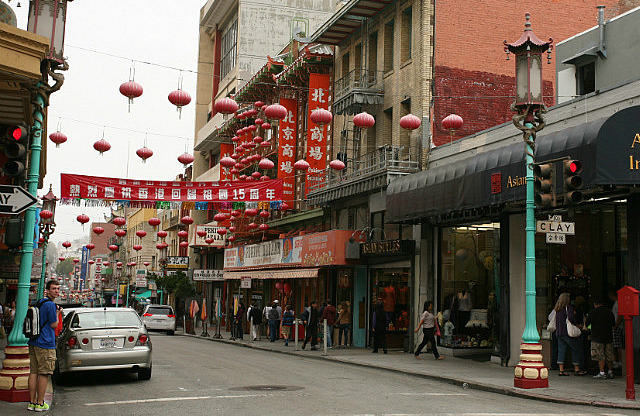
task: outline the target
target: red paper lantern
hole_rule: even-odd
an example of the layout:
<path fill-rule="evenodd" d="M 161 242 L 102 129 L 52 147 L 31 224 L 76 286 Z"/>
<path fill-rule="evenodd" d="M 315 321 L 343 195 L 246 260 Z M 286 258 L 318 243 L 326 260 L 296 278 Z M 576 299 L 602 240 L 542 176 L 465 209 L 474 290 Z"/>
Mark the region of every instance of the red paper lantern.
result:
<path fill-rule="evenodd" d="M 140 245 L 133 245 L 133 247 L 132 248 L 137 251 L 141 250 L 142 248 L 142 246 Z"/>
<path fill-rule="evenodd" d="M 284 202 L 280 205 L 280 210 L 285 211 L 289 209 L 288 203 Z"/>
<path fill-rule="evenodd" d="M 242 139 L 238 136 L 233 136 L 231 140 L 232 142 L 236 143 L 240 141 Z M 232 156 L 232 158 L 236 158 L 234 157 Z"/>
<path fill-rule="evenodd" d="M 162 230 L 157 232 L 157 236 L 160 238 L 166 238 L 168 234 L 166 231 L 165 231 Z"/>
<path fill-rule="evenodd" d="M 66 248 L 69 248 L 71 245 L 72 244 L 68 241 L 66 241 L 62 243 L 62 246 Z"/>
<path fill-rule="evenodd" d="M 309 169 L 310 165 L 306 160 L 302 159 L 297 161 L 296 161 L 293 166 L 295 170 L 301 170 L 305 171 Z"/>
<path fill-rule="evenodd" d="M 255 136 L 253 139 L 253 142 L 257 144 L 260 144 L 263 140 L 263 138 L 259 136 Z"/>
<path fill-rule="evenodd" d="M 207 234 L 208 233 L 204 230 L 197 230 L 196 234 L 200 237 L 205 237 Z"/>
<path fill-rule="evenodd" d="M 241 215 L 241 212 L 238 210 L 232 210 L 230 214 L 232 216 L 233 216 L 237 217 Z"/>
<path fill-rule="evenodd" d="M 157 227 L 161 222 L 161 220 L 159 218 L 153 217 L 149 219 L 148 222 L 152 227 Z"/>
<path fill-rule="evenodd" d="M 282 290 L 283 288 L 283 283 L 281 282 L 277 282 L 275 286 L 277 290 Z"/>
<path fill-rule="evenodd" d="M 260 224 L 259 228 L 261 231 L 265 231 L 269 229 L 269 225 L 267 224 Z"/>
<path fill-rule="evenodd" d="M 188 232 L 184 230 L 180 230 L 177 234 L 179 238 L 187 238 L 188 236 Z"/>
<path fill-rule="evenodd" d="M 62 262 L 66 260 L 66 258 L 64 257 L 59 257 L 59 261 Z"/>
<path fill-rule="evenodd" d="M 98 141 L 96 141 L 93 145 L 94 149 L 100 152 L 101 156 L 104 152 L 110 150 L 111 146 L 106 140 L 102 139 Z"/>
<path fill-rule="evenodd" d="M 249 209 L 245 209 L 244 213 L 246 216 L 253 217 L 257 215 L 258 214 L 258 210 L 254 208 L 247 208 Z"/>
<path fill-rule="evenodd" d="M 186 153 L 181 154 L 177 159 L 180 163 L 184 165 L 185 168 L 191 163 L 194 161 L 194 156 L 190 154 L 185 152 Z"/>
<path fill-rule="evenodd" d="M 233 168 L 236 162 L 233 158 L 226 156 L 228 157 L 224 157 L 220 160 L 219 164 L 225 168 Z"/>
<path fill-rule="evenodd" d="M 92 265 L 96 262 L 94 260 L 88 260 L 88 264 Z"/>
<path fill-rule="evenodd" d="M 260 180 L 263 181 L 268 180 L 271 178 L 267 175 L 262 175 L 264 176 L 261 176 Z"/>
<path fill-rule="evenodd" d="M 262 124 L 261 127 L 264 130 L 270 130 L 271 128 L 271 124 L 267 122 L 266 122 Z"/>
<path fill-rule="evenodd" d="M 238 109 L 238 105 L 236 101 L 228 97 L 224 97 L 214 103 L 214 110 L 216 113 L 229 114 L 235 113 Z"/>
<path fill-rule="evenodd" d="M 251 109 L 247 111 L 247 115 L 250 117 L 253 117 L 257 115 L 258 114 L 258 110 L 254 109 Z"/>
<path fill-rule="evenodd" d="M 131 261 L 130 266 L 132 266 L 132 267 L 137 265 L 137 262 L 132 262 Z"/>
<path fill-rule="evenodd" d="M 258 101 L 254 102 L 254 107 L 257 109 L 259 109 L 264 106 L 265 103 L 262 101 Z"/>
<path fill-rule="evenodd" d="M 205 243 L 209 244 L 209 245 L 213 243 L 215 240 L 212 238 L 210 237 L 205 239 Z"/>
<path fill-rule="evenodd" d="M 257 172 L 253 172 L 251 176 L 255 179 L 258 180 L 262 176 L 261 172 L 255 171 Z"/>
<path fill-rule="evenodd" d="M 265 218 L 265 219 L 269 217 L 270 215 L 271 214 L 267 211 L 265 210 L 261 210 L 259 214 L 261 218 Z"/>
<path fill-rule="evenodd" d="M 232 233 L 236 231 L 236 227 L 235 226 L 231 226 L 228 228 L 229 232 L 233 232 Z"/>
<path fill-rule="evenodd" d="M 323 126 L 330 123 L 332 120 L 332 113 L 325 109 L 319 108 L 318 109 L 314 109 L 311 113 L 309 117 L 312 122 L 318 125 Z"/>
<path fill-rule="evenodd" d="M 375 118 L 370 114 L 366 112 L 362 112 L 353 117 L 353 121 L 354 125 L 360 128 L 366 128 L 373 127 L 375 124 Z"/>
<path fill-rule="evenodd" d="M 83 224 L 87 223 L 90 219 L 87 215 L 83 214 L 81 214 L 77 216 L 77 221 Z"/>
<path fill-rule="evenodd" d="M 285 293 L 290 293 L 291 289 L 291 285 L 289 283 L 285 283 L 283 287 Z"/>
<path fill-rule="evenodd" d="M 254 121 L 254 124 L 257 126 L 261 126 L 264 122 L 264 120 L 260 118 L 256 118 Z"/>
<path fill-rule="evenodd" d="M 254 124 L 255 125 L 251 125 L 247 127 L 247 130 L 253 132 L 255 132 L 257 130 L 257 126 Z"/>
<path fill-rule="evenodd" d="M 189 216 L 185 216 L 181 218 L 181 222 L 186 225 L 190 225 L 195 221 Z"/>
<path fill-rule="evenodd" d="M 340 171 L 344 169 L 345 169 L 346 165 L 341 160 L 337 159 L 330 161 L 329 165 L 332 169 Z"/>
<path fill-rule="evenodd" d="M 148 267 L 150 264 L 150 262 L 146 261 L 142 264 L 144 264 L 144 266 Z"/>
<path fill-rule="evenodd" d="M 146 159 L 150 158 L 153 154 L 152 150 L 145 146 L 146 147 L 141 148 L 136 151 L 136 154 L 141 158 L 143 163 L 145 163 Z"/>
<path fill-rule="evenodd" d="M 132 104 L 134 98 L 137 98 L 143 94 L 143 87 L 138 83 L 134 81 L 130 80 L 130 81 L 124 83 L 120 85 L 119 89 L 120 93 L 129 99 L 129 104 Z"/>
<path fill-rule="evenodd" d="M 121 217 L 117 217 L 112 220 L 112 221 L 116 226 L 120 227 L 126 224 L 126 222 L 125 218 Z"/>
<path fill-rule="evenodd" d="M 235 236 L 231 236 L 226 239 L 230 242 L 234 242 L 236 239 L 236 237 Z"/>
<path fill-rule="evenodd" d="M 180 247 L 185 248 L 189 246 L 189 243 L 186 241 L 181 241 L 179 244 Z"/>
<path fill-rule="evenodd" d="M 223 235 L 227 234 L 227 229 L 225 228 L 219 228 L 217 231 L 218 234 L 222 236 L 225 236 Z"/>
<path fill-rule="evenodd" d="M 48 210 L 41 210 L 39 214 L 40 218 L 44 220 L 52 218 L 54 214 L 52 211 Z"/>
<path fill-rule="evenodd" d="M 117 262 L 116 265 L 118 267 L 122 267 L 123 265 L 123 263 L 121 262 Z"/>
<path fill-rule="evenodd" d="M 399 123 L 402 128 L 408 130 L 414 130 L 420 127 L 421 123 L 421 122 L 420 118 L 412 114 L 407 114 L 399 120 Z"/>
<path fill-rule="evenodd" d="M 95 249 L 95 244 L 91 243 L 87 243 L 89 244 L 86 244 L 86 248 L 89 250 L 91 250 Z"/>
<path fill-rule="evenodd" d="M 247 224 L 247 228 L 250 230 L 254 230 L 258 228 L 260 226 L 256 223 L 254 222 Z"/>
<path fill-rule="evenodd" d="M 136 230 L 136 235 L 141 238 L 145 237 L 147 235 L 146 231 L 142 230 L 138 230 L 137 232 Z"/>
<path fill-rule="evenodd" d="M 188 93 L 180 89 L 171 92 L 168 96 L 168 98 L 171 103 L 176 106 L 181 118 L 181 108 L 187 105 L 191 102 L 191 98 Z"/>
<path fill-rule="evenodd" d="M 97 226 L 93 228 L 93 232 L 98 235 L 102 234 L 105 231 L 103 227 L 99 226 Z"/>
<path fill-rule="evenodd" d="M 284 119 L 287 115 L 287 109 L 283 106 L 279 104 L 274 104 L 267 106 L 264 111 L 265 117 L 268 119 L 280 119 L 278 120 Z"/>
<path fill-rule="evenodd" d="M 108 246 L 109 251 L 110 250 L 114 252 L 117 251 L 118 251 L 119 247 L 116 245 L 112 245 L 114 244 Z"/>
<path fill-rule="evenodd" d="M 226 220 L 226 216 L 222 213 L 218 213 L 214 215 L 213 219 L 217 222 L 221 222 Z"/>
<path fill-rule="evenodd" d="M 260 145 L 261 147 L 266 148 L 271 146 L 271 143 L 270 142 L 265 140 L 266 141 L 261 142 Z"/>
<path fill-rule="evenodd" d="M 261 159 L 258 165 L 260 169 L 266 170 L 273 169 L 275 165 L 274 166 L 274 162 L 267 158 L 262 158 L 264 159 Z"/>
<path fill-rule="evenodd" d="M 158 243 L 157 245 L 156 243 L 156 247 L 158 250 L 162 250 L 164 248 L 163 243 Z"/>
<path fill-rule="evenodd" d="M 49 135 L 49 139 L 56 145 L 56 148 L 59 148 L 60 144 L 61 144 L 67 141 L 67 136 L 61 132 L 57 131 Z"/>
<path fill-rule="evenodd" d="M 115 233 L 116 236 L 120 237 L 124 237 L 126 234 L 126 230 L 122 229 L 116 229 L 114 233 Z"/>
<path fill-rule="evenodd" d="M 79 261 L 79 259 L 78 258 L 74 258 L 73 261 L 74 263 L 78 263 Z"/>
<path fill-rule="evenodd" d="M 243 181 L 247 179 L 247 175 L 240 175 L 239 179 Z"/>
<path fill-rule="evenodd" d="M 443 119 L 442 124 L 443 128 L 450 131 L 460 129 L 463 125 L 463 118 L 456 114 L 451 114 L 449 115 Z"/>

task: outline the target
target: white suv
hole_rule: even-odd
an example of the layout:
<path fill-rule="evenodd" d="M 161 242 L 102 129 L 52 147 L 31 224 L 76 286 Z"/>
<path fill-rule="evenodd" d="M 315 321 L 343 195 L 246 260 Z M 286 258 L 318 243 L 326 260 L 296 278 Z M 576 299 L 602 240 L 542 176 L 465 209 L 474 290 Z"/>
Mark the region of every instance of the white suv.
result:
<path fill-rule="evenodd" d="M 142 320 L 147 328 L 147 329 L 160 330 L 166 330 L 168 335 L 173 335 L 176 328 L 176 317 L 173 308 L 168 305 L 147 305 L 142 315 Z"/>

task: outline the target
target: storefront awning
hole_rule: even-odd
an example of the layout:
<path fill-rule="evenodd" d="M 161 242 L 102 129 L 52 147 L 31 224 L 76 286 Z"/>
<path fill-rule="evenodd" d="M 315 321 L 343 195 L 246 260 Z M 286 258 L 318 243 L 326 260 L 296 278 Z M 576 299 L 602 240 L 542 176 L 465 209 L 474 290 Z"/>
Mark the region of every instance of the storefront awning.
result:
<path fill-rule="evenodd" d="M 307 268 L 305 269 L 277 270 L 259 270 L 237 271 L 226 271 L 224 275 L 224 279 L 239 279 L 243 277 L 249 277 L 253 279 L 290 279 L 313 278 L 317 278 L 318 274 L 318 268 Z"/>
<path fill-rule="evenodd" d="M 521 141 L 493 151 L 478 154 L 458 163 L 433 168 L 391 181 L 387 189 L 386 222 L 414 221 L 426 218 L 435 218 L 460 213 L 471 213 L 486 210 L 500 210 L 507 203 L 522 203 L 526 197 L 524 153 L 524 145 Z M 604 185 L 640 185 L 640 123 L 640 106 L 633 106 L 617 112 L 611 116 L 541 136 L 536 139 L 535 158 L 537 162 L 565 157 L 581 160 L 582 167 L 583 190 Z M 557 163 L 555 180 L 556 194 L 563 194 L 563 178 L 562 165 Z"/>

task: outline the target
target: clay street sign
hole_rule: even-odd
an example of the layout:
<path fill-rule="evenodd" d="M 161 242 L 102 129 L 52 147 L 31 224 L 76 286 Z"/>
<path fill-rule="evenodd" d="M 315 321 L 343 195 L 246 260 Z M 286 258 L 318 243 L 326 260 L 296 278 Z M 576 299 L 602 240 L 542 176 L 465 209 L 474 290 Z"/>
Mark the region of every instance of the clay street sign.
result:
<path fill-rule="evenodd" d="M 10 185 L 0 185 L 0 213 L 5 214 L 19 214 L 37 202 L 37 199 L 22 187 Z"/>

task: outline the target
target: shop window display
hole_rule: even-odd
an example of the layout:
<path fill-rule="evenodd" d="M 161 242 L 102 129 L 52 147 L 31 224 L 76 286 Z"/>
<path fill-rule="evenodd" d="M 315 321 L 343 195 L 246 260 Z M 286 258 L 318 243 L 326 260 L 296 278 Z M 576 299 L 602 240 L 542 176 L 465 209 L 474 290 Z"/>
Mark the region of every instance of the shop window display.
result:
<path fill-rule="evenodd" d="M 372 309 L 377 301 L 382 301 L 387 323 L 387 340 L 389 348 L 402 348 L 404 345 L 404 337 L 407 332 L 409 325 L 409 306 L 410 300 L 408 282 L 409 272 L 409 268 L 401 268 L 397 269 L 374 269 L 371 271 L 372 275 Z"/>
<path fill-rule="evenodd" d="M 478 225 L 444 228 L 441 235 L 440 262 L 441 266 L 440 293 L 440 308 L 443 324 L 441 345 L 453 348 L 484 348 L 497 350 L 499 338 L 499 315 L 500 299 L 499 284 L 500 270 L 499 259 L 500 243 L 499 239 L 500 229 L 496 222 Z"/>

